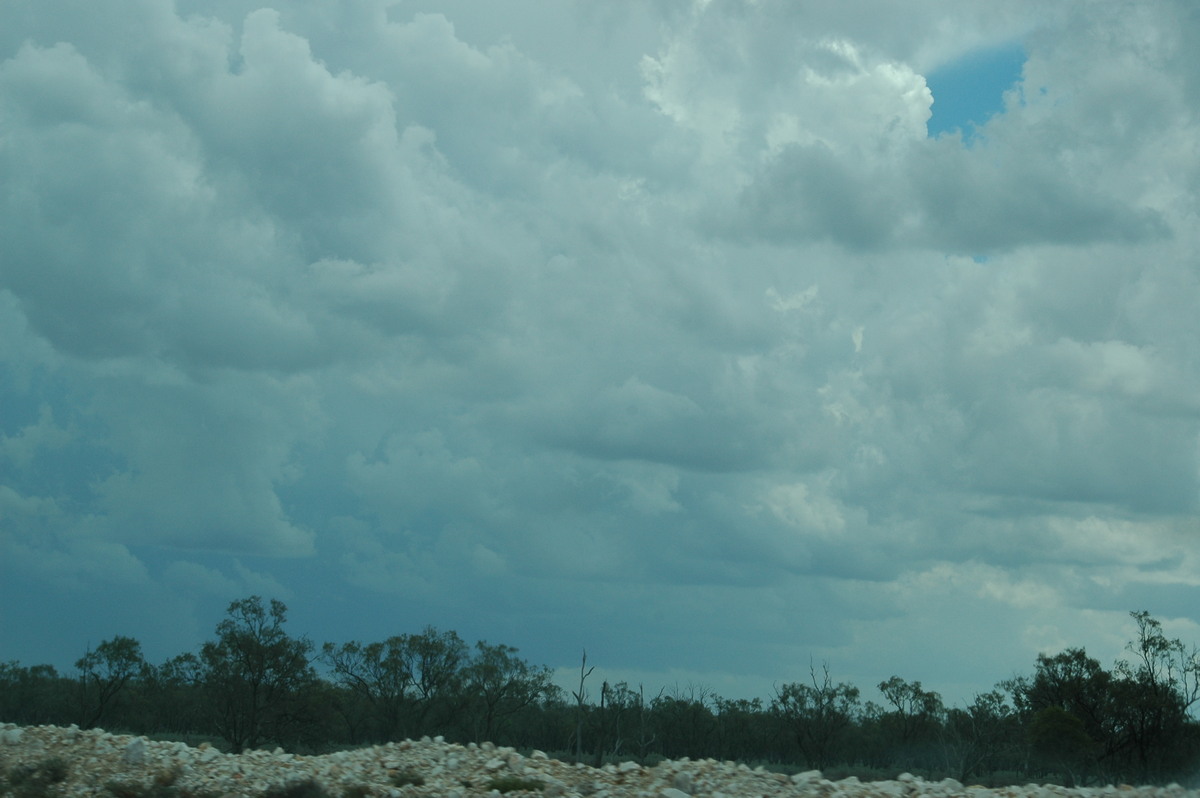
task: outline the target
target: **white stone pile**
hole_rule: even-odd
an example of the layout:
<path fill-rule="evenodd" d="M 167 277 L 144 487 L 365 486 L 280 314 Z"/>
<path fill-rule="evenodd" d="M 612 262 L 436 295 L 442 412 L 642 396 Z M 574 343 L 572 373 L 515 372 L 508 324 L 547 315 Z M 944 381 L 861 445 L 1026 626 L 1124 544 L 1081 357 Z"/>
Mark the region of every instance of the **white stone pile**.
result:
<path fill-rule="evenodd" d="M 813 771 L 787 776 L 730 762 L 677 760 L 646 767 L 631 761 L 598 769 L 555 761 L 536 751 L 526 758 L 511 748 L 470 744 L 465 746 L 427 738 L 317 756 L 296 756 L 280 750 L 225 754 L 203 743 L 199 747 L 69 727 L 20 727 L 0 723 L 0 775 L 59 757 L 67 763 L 67 777 L 49 792 L 66 797 L 83 796 L 167 798 L 250 797 L 313 780 L 332 798 L 470 798 L 498 794 L 497 785 L 516 790 L 508 795 L 537 795 L 559 798 L 727 798 L 815 795 L 819 798 L 1139 798 L 1200 798 L 1200 792 L 1178 786 L 1134 788 L 1128 785 L 1075 789 L 1046 785 L 993 789 L 964 785 L 951 779 L 931 783 L 905 773 L 895 781 L 861 782 L 854 777 L 834 782 Z"/>

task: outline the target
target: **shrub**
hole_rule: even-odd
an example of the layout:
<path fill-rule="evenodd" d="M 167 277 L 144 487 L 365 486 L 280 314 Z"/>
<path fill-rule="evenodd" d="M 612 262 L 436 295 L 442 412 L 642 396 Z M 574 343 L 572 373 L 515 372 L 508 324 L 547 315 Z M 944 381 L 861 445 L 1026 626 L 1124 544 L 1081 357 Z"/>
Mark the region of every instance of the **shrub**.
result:
<path fill-rule="evenodd" d="M 69 770 L 68 762 L 60 757 L 51 757 L 35 763 L 18 765 L 10 769 L 5 777 L 0 780 L 1 793 L 13 795 L 17 798 L 41 798 L 50 792 L 51 785 L 56 785 L 66 780 Z"/>
<path fill-rule="evenodd" d="M 524 791 L 528 792 L 537 791 L 541 791 L 544 787 L 544 783 L 540 781 L 520 778 L 513 776 L 494 777 L 489 781 L 487 786 L 489 790 L 495 790 L 501 793 Z"/>
<path fill-rule="evenodd" d="M 410 769 L 389 772 L 389 782 L 396 787 L 401 787 L 409 785 L 418 786 L 424 786 L 425 780 L 421 775 Z"/>
<path fill-rule="evenodd" d="M 263 798 L 332 798 L 319 782 L 311 778 L 275 786 L 264 792 Z"/>

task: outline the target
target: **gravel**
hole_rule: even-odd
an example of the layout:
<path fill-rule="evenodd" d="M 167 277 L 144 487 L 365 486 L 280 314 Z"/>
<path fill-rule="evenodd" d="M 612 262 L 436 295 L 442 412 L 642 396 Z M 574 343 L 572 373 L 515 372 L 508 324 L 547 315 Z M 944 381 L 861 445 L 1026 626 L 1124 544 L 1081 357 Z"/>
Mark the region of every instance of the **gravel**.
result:
<path fill-rule="evenodd" d="M 904 773 L 896 781 L 862 782 L 854 777 L 830 782 L 818 770 L 788 776 L 729 762 L 681 759 L 644 767 L 632 761 L 597 768 L 558 762 L 537 751 L 528 756 L 488 743 L 463 745 L 448 743 L 438 736 L 316 756 L 298 756 L 278 750 L 225 754 L 204 743 L 197 747 L 73 727 L 0 725 L 0 773 L 7 773 L 7 791 L 18 798 L 101 796 L 108 798 L 211 798 L 251 796 L 278 798 L 463 798 L 488 795 L 542 795 L 548 798 L 728 798 L 747 796 L 818 796 L 822 798 L 1157 798 L 1200 798 L 1200 792 L 1173 784 L 1166 787 L 1115 786 L 1069 789 L 1050 784 L 991 789 L 964 785 L 951 779 L 933 783 Z"/>

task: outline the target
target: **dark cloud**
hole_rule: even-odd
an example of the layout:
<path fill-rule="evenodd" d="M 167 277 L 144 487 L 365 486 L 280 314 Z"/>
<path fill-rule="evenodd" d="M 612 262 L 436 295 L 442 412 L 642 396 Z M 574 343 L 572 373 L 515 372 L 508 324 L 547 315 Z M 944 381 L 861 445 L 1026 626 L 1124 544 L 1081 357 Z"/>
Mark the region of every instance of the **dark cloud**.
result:
<path fill-rule="evenodd" d="M 419 6 L 372 0 L 331 5 L 205 0 L 96 3 L 48 0 L 6 4 L 0 28 L 0 601 L 43 590 L 48 613 L 86 604 L 64 631 L 139 635 L 164 658 L 198 642 L 229 600 L 258 592 L 284 598 L 309 636 L 378 638 L 430 624 L 508 643 L 553 666 L 569 666 L 582 646 L 637 679 L 711 680 L 730 693 L 757 691 L 813 655 L 866 686 L 896 672 L 966 697 L 1057 645 L 1118 646 L 1127 601 L 1172 615 L 1173 634 L 1195 631 L 1185 606 L 1200 568 L 1189 545 L 1197 508 L 1195 195 L 1193 32 L 1180 5 L 1139 6 L 1137 15 L 1075 3 L 968 9 L 948 3 L 848 13 L 842 4 L 658 3 L 605 11 L 590 3 Z M 1021 39 L 1030 54 L 1020 83 L 971 142 L 926 135 L 932 98 L 922 76 L 972 50 Z M 41 645 L 26 630 L 45 617 L 24 610 L 0 635 L 15 657 L 70 663 L 85 637 Z"/>

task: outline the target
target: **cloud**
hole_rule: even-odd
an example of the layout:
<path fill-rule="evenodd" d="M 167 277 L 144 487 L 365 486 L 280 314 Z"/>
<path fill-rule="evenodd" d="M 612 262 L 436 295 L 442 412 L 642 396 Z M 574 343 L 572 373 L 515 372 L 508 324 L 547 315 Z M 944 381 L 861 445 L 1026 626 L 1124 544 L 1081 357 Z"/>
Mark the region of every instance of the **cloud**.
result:
<path fill-rule="evenodd" d="M 872 685 L 880 661 L 968 694 L 1067 639 L 1112 647 L 1113 599 L 1148 599 L 1183 616 L 1198 579 L 1186 542 L 1197 511 L 1195 29 L 1181 5 L 16 3 L 0 25 L 0 565 L 65 594 L 121 588 L 121 595 L 154 608 L 164 594 L 186 629 L 211 628 L 202 618 L 244 592 L 289 596 L 315 638 L 347 630 L 331 607 L 355 607 L 357 636 L 380 638 L 432 622 L 568 665 L 583 644 L 633 672 L 788 678 L 813 653 Z M 966 141 L 929 135 L 926 75 L 968 51 L 1020 40 L 1029 54 L 1003 109 Z M 975 647 L 928 658 L 929 641 L 960 640 Z M 167 610 L 147 610 L 136 622 L 164 630 Z"/>
<path fill-rule="evenodd" d="M 42 405 L 39 409 L 37 422 L 23 427 L 13 436 L 0 436 L 0 456 L 11 461 L 14 466 L 21 470 L 28 469 L 41 450 L 53 450 L 63 448 L 72 438 L 72 434 L 55 423 L 52 409 L 47 405 Z"/>

